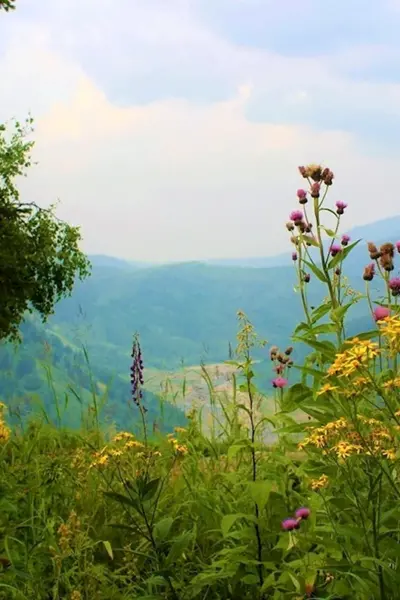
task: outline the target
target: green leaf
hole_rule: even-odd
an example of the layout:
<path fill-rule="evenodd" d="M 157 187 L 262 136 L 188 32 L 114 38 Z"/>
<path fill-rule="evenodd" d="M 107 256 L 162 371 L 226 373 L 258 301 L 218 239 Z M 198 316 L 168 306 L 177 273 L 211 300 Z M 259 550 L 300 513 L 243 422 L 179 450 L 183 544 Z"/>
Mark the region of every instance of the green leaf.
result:
<path fill-rule="evenodd" d="M 314 327 L 313 327 L 309 330 L 313 335 L 326 334 L 334 333 L 337 331 L 337 327 L 333 324 L 329 323 L 325 323 L 325 324 L 318 325 Z"/>
<path fill-rule="evenodd" d="M 137 511 L 140 512 L 140 506 L 138 502 L 136 500 L 122 494 L 114 492 L 103 492 L 105 496 L 121 504 L 132 507 L 133 508 Z"/>
<path fill-rule="evenodd" d="M 363 340 L 368 340 L 379 337 L 379 331 L 377 330 L 370 330 L 372 331 L 362 332 L 350 337 L 351 338 L 346 338 L 347 340 L 351 340 L 357 337 L 358 339 Z"/>
<path fill-rule="evenodd" d="M 248 574 L 241 578 L 241 581 L 245 584 L 250 585 L 254 585 L 258 584 L 259 580 L 259 577 L 255 574 Z"/>
<path fill-rule="evenodd" d="M 109 541 L 107 541 L 103 540 L 103 544 L 110 558 L 113 560 L 114 556 L 113 557 L 113 552 L 112 547 Z"/>
<path fill-rule="evenodd" d="M 241 513 L 235 513 L 237 514 L 232 514 L 224 515 L 221 522 L 221 528 L 223 536 L 226 537 L 233 525 L 239 518 L 243 518 L 245 516 Z"/>
<path fill-rule="evenodd" d="M 327 279 L 325 275 L 322 270 L 315 265 L 316 264 L 306 260 L 303 260 L 304 264 L 306 264 L 311 270 L 314 274 L 321 282 L 326 283 Z"/>
<path fill-rule="evenodd" d="M 187 531 L 177 538 L 175 540 L 172 545 L 166 560 L 166 564 L 169 566 L 178 560 L 182 555 L 192 540 L 193 536 L 192 531 Z"/>
<path fill-rule="evenodd" d="M 172 517 L 167 517 L 162 519 L 155 524 L 154 531 L 154 536 L 156 540 L 162 542 L 167 538 L 173 524 L 174 520 Z"/>
<path fill-rule="evenodd" d="M 248 485 L 250 495 L 252 499 L 257 505 L 260 511 L 262 511 L 268 502 L 270 494 L 272 489 L 273 483 L 270 481 L 261 481 L 249 482 Z"/>
<path fill-rule="evenodd" d="M 321 230 L 322 228 L 328 236 L 332 238 L 335 238 L 337 234 L 331 229 L 324 227 L 326 226 L 321 226 Z"/>
<path fill-rule="evenodd" d="M 343 261 L 354 248 L 361 240 L 361 238 L 353 243 L 343 248 L 342 249 L 337 255 L 330 260 L 327 266 L 328 269 L 330 270 L 337 266 L 339 263 Z"/>
<path fill-rule="evenodd" d="M 342 322 L 345 315 L 351 306 L 353 306 L 356 302 L 356 300 L 352 300 L 352 301 L 345 305 L 336 308 L 331 311 L 330 315 L 332 320 L 336 323 L 340 323 Z"/>
<path fill-rule="evenodd" d="M 142 499 L 143 501 L 147 501 L 152 499 L 155 495 L 158 489 L 158 488 L 161 478 L 155 478 L 155 479 L 148 481 L 143 487 L 141 491 Z"/>
<path fill-rule="evenodd" d="M 320 305 L 320 306 L 313 310 L 312 315 L 312 322 L 314 323 L 316 322 L 324 316 L 330 311 L 332 307 L 332 303 L 331 302 L 327 302 Z"/>
<path fill-rule="evenodd" d="M 319 243 L 318 242 L 314 237 L 306 235 L 303 235 L 302 238 L 303 241 L 310 245 L 314 247 L 319 247 Z"/>
<path fill-rule="evenodd" d="M 311 339 L 303 337 L 298 337 L 296 338 L 292 338 L 296 341 L 299 341 L 305 343 L 310 346 L 316 350 L 321 354 L 325 361 L 329 362 L 333 362 L 336 353 L 336 349 L 335 345 L 331 342 L 327 341 L 318 341 Z"/>

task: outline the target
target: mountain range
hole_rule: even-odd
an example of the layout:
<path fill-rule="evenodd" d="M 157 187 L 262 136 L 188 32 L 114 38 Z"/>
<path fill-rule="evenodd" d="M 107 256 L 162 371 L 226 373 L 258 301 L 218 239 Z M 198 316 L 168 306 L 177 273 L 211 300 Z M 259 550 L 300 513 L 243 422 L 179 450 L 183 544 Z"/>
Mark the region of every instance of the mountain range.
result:
<path fill-rule="evenodd" d="M 130 351 L 134 332 L 139 332 L 146 368 L 176 370 L 181 364 L 218 363 L 228 358 L 230 342 L 234 345 L 237 328 L 236 310 L 242 309 L 254 324 L 260 336 L 271 344 L 285 347 L 290 344 L 292 332 L 302 316 L 300 301 L 294 290 L 295 276 L 289 248 L 288 253 L 273 257 L 157 265 L 131 262 L 108 256 L 91 256 L 92 274 L 86 281 L 77 283 L 73 295 L 58 304 L 54 315 L 43 325 L 36 316 L 27 318 L 22 330 L 23 342 L 16 352 L 8 343 L 0 345 L 0 394 L 9 402 L 16 397 L 31 399 L 35 394 L 45 398 L 46 405 L 55 417 L 55 396 L 63 398 L 67 389 L 86 403 L 90 403 L 94 391 L 108 393 L 111 409 L 109 418 L 122 422 L 126 419 L 126 406 L 129 395 Z M 378 243 L 400 239 L 400 216 L 354 229 L 350 234 L 353 240 L 363 239 L 346 260 L 345 272 L 355 289 L 363 289 L 362 272 L 369 259 L 365 242 L 372 240 Z M 351 331 L 371 327 L 371 319 L 366 309 L 357 307 L 353 313 Z M 322 298 L 319 285 L 312 280 L 307 290 L 310 302 L 316 305 Z M 184 416 L 177 407 L 167 406 L 167 422 L 181 422 Z M 149 392 L 147 397 L 152 419 L 156 419 L 160 409 L 156 398 Z M 52 389 L 48 382 L 48 369 L 42 367 L 44 359 L 51 368 L 57 389 Z M 85 368 L 85 356 L 89 358 L 91 375 Z M 78 419 L 79 409 L 69 419 Z M 263 379 L 268 380 L 270 374 L 265 371 Z"/>

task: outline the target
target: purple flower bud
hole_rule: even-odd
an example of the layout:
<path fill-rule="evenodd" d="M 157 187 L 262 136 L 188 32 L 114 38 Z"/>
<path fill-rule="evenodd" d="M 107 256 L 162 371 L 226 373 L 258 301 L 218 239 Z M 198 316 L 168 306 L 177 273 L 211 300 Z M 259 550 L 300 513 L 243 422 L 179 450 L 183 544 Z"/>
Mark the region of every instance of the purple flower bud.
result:
<path fill-rule="evenodd" d="M 311 278 L 310 274 L 306 273 L 305 275 L 304 273 L 304 277 L 303 279 L 305 283 L 309 283 Z"/>
<path fill-rule="evenodd" d="M 345 202 L 341 201 L 337 201 L 336 204 L 336 211 L 338 215 L 342 215 L 344 212 L 345 208 L 347 208 L 347 204 Z"/>
<path fill-rule="evenodd" d="M 300 526 L 298 521 L 296 519 L 292 518 L 286 518 L 282 523 L 282 528 L 286 531 L 291 531 L 295 529 L 299 529 Z"/>
<path fill-rule="evenodd" d="M 389 280 L 389 287 L 392 292 L 393 297 L 394 296 L 396 296 L 400 295 L 400 277 L 396 277 Z"/>
<path fill-rule="evenodd" d="M 293 261 L 297 261 L 298 257 L 297 253 L 295 252 L 293 252 L 292 255 L 292 259 Z"/>
<path fill-rule="evenodd" d="M 282 377 L 278 377 L 273 380 L 272 381 L 273 387 L 282 389 L 283 388 L 288 384 L 288 380 Z"/>
<path fill-rule="evenodd" d="M 343 246 L 347 246 L 350 240 L 351 239 L 349 235 L 345 234 L 342 236 L 341 243 Z"/>
<path fill-rule="evenodd" d="M 342 251 L 342 247 L 341 246 L 337 244 L 333 244 L 331 247 L 330 252 L 332 256 L 333 257 L 340 253 Z"/>
<path fill-rule="evenodd" d="M 309 508 L 305 507 L 300 507 L 302 508 L 297 509 L 295 513 L 296 518 L 301 519 L 306 519 L 310 516 L 311 512 Z"/>
<path fill-rule="evenodd" d="M 302 189 L 298 189 L 297 191 L 297 195 L 300 204 L 306 204 L 307 202 L 307 194 L 306 190 Z"/>
<path fill-rule="evenodd" d="M 320 192 L 320 187 L 321 187 L 319 182 L 314 182 L 311 186 L 310 193 L 312 198 L 319 198 Z"/>
<path fill-rule="evenodd" d="M 300 210 L 295 210 L 290 213 L 289 218 L 292 221 L 296 224 L 302 223 L 304 218 L 304 215 L 302 211 Z"/>

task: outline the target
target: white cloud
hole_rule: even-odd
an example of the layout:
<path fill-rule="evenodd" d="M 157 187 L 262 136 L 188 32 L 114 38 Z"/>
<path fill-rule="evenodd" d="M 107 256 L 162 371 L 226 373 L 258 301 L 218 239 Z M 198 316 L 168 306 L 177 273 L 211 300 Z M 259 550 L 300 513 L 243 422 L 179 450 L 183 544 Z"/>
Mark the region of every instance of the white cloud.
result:
<path fill-rule="evenodd" d="M 37 118 L 36 155 L 40 163 L 21 184 L 27 198 L 46 205 L 60 196 L 59 216 L 82 226 L 86 250 L 140 260 L 173 260 L 228 256 L 269 254 L 287 247 L 284 223 L 290 210 L 296 206 L 295 190 L 303 184 L 296 171 L 297 164 L 322 160 L 337 172 L 338 180 L 332 191 L 332 199 L 345 199 L 350 205 L 347 222 L 349 227 L 397 212 L 397 199 L 388 191 L 382 195 L 382 181 L 391 179 L 398 162 L 395 156 L 374 158 L 366 155 L 356 137 L 345 131 L 319 131 L 309 127 L 248 120 L 249 107 L 262 88 L 268 105 L 277 108 L 284 102 L 295 110 L 297 106 L 311 106 L 319 90 L 304 84 L 312 68 L 313 82 L 321 80 L 333 96 L 344 86 L 344 82 L 329 75 L 319 59 L 288 59 L 268 53 L 232 47 L 194 26 L 184 0 L 173 4 L 181 12 L 170 15 L 171 30 L 165 31 L 160 20 L 151 28 L 151 12 L 158 2 L 151 0 L 149 12 L 138 10 L 133 27 L 136 47 L 153 48 L 148 63 L 145 51 L 139 56 L 123 52 L 133 46 L 118 43 L 117 20 L 109 22 L 109 37 L 101 40 L 93 25 L 86 36 L 92 52 L 103 44 L 102 67 L 111 82 L 115 76 L 116 57 L 124 61 L 118 67 L 117 79 L 122 82 L 125 67 L 134 86 L 138 69 L 143 68 L 152 80 L 154 64 L 179 66 L 178 55 L 187 53 L 186 66 L 195 56 L 193 80 L 198 76 L 207 79 L 207 69 L 215 55 L 219 71 L 231 82 L 232 90 L 227 99 L 212 103 L 203 103 L 176 98 L 165 98 L 141 106 L 128 102 L 123 106 L 117 106 L 73 51 L 54 52 L 54 39 L 44 19 L 34 26 L 19 24 L 0 63 L 0 80 L 8 84 L 3 87 L 0 117 L 23 116 L 29 108 Z M 79 46 L 78 56 L 85 51 L 80 35 L 87 16 L 86 4 L 82 14 L 68 13 L 70 19 L 83 20 L 75 30 L 67 19 L 66 34 L 73 49 Z M 393 97 L 383 100 L 395 108 L 399 90 L 393 87 Z M 361 99 L 361 90 L 371 90 L 354 86 L 348 95 Z M 96 14 L 94 20 L 107 21 L 109 13 Z M 178 25 L 182 26 L 178 43 L 174 36 Z M 66 5 L 60 2 L 52 4 L 54 10 Z M 130 31 L 127 23 L 120 36 Z M 379 197 L 379 215 L 375 210 Z M 108 48 L 110 63 L 106 61 Z"/>

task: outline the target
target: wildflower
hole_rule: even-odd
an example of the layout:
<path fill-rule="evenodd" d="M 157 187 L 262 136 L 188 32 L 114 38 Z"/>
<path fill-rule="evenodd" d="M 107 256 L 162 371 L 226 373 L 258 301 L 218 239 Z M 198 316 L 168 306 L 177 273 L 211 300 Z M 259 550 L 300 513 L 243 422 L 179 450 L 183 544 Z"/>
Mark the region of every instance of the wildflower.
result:
<path fill-rule="evenodd" d="M 272 361 L 276 359 L 279 352 L 279 348 L 276 346 L 272 346 L 270 349 L 270 358 Z"/>
<path fill-rule="evenodd" d="M 336 204 L 336 212 L 339 216 L 340 215 L 344 214 L 344 210 L 347 208 L 347 204 L 345 202 L 341 201 L 337 201 Z"/>
<path fill-rule="evenodd" d="M 300 527 L 299 523 L 296 519 L 292 518 L 286 518 L 282 523 L 282 528 L 286 531 L 291 531 L 295 529 L 299 529 Z"/>
<path fill-rule="evenodd" d="M 391 460 L 395 460 L 396 458 L 396 451 L 393 449 L 384 449 L 386 450 L 382 450 L 382 455 Z"/>
<path fill-rule="evenodd" d="M 147 410 L 142 404 L 143 394 L 142 387 L 144 384 L 144 380 L 143 371 L 144 367 L 141 349 L 138 336 L 136 334 L 134 338 L 131 356 L 133 360 L 131 368 L 131 392 L 133 401 L 140 409 L 144 414 Z"/>
<path fill-rule="evenodd" d="M 289 356 L 291 355 L 293 351 L 293 347 L 292 346 L 288 346 L 290 347 L 287 347 L 285 351 L 285 355 Z"/>
<path fill-rule="evenodd" d="M 289 216 L 289 219 L 294 222 L 294 224 L 298 226 L 299 225 L 302 223 L 303 223 L 304 217 L 304 215 L 302 211 L 300 210 L 295 210 L 291 212 Z"/>
<path fill-rule="evenodd" d="M 329 482 L 328 478 L 324 473 L 319 479 L 311 481 L 311 488 L 315 491 L 317 491 L 327 486 Z"/>
<path fill-rule="evenodd" d="M 396 248 L 398 253 L 400 253 L 400 241 L 397 241 L 395 244 Z"/>
<path fill-rule="evenodd" d="M 398 296 L 400 293 L 400 277 L 395 277 L 390 280 L 389 281 L 389 287 L 391 291 L 393 296 Z"/>
<path fill-rule="evenodd" d="M 364 270 L 363 279 L 366 281 L 372 281 L 375 274 L 375 265 L 376 264 L 372 263 L 368 265 L 364 268 Z"/>
<path fill-rule="evenodd" d="M 306 167 L 307 172 L 307 176 L 311 178 L 314 182 L 318 182 L 321 181 L 322 173 L 322 168 L 320 165 L 316 164 L 311 164 Z"/>
<path fill-rule="evenodd" d="M 76 590 L 74 591 L 73 591 L 70 597 L 70 600 L 82 600 L 82 597 L 80 592 Z"/>
<path fill-rule="evenodd" d="M 341 377 L 348 376 L 357 371 L 359 367 L 367 363 L 369 359 L 375 358 L 380 352 L 378 345 L 370 340 L 359 340 L 355 337 L 353 340 L 349 340 L 348 343 L 352 343 L 354 345 L 344 352 L 337 354 L 334 362 L 329 368 L 327 372 L 328 376 L 335 375 Z"/>
<path fill-rule="evenodd" d="M 328 383 L 326 384 L 324 384 L 321 388 L 316 394 L 317 396 L 334 391 L 335 391 L 339 388 L 336 386 L 334 386 Z"/>
<path fill-rule="evenodd" d="M 307 274 L 304 274 L 303 280 L 305 283 L 309 283 L 311 278 L 310 274 L 306 273 Z"/>
<path fill-rule="evenodd" d="M 392 259 L 394 256 L 394 246 L 393 244 L 389 242 L 389 243 L 382 244 L 380 248 L 380 253 L 383 255 L 389 255 Z"/>
<path fill-rule="evenodd" d="M 328 168 L 325 168 L 322 173 L 321 177 L 326 186 L 328 186 L 332 185 L 334 176 L 333 172 Z"/>
<path fill-rule="evenodd" d="M 125 445 L 125 448 L 142 448 L 145 446 L 142 443 L 135 440 L 128 440 Z"/>
<path fill-rule="evenodd" d="M 341 239 L 341 243 L 343 246 L 347 246 L 350 240 L 351 239 L 349 235 L 345 234 L 343 234 Z"/>
<path fill-rule="evenodd" d="M 308 177 L 307 170 L 304 166 L 299 166 L 298 169 L 300 173 L 303 177 L 303 178 L 307 178 Z"/>
<path fill-rule="evenodd" d="M 296 518 L 303 520 L 308 519 L 311 513 L 310 509 L 306 507 L 302 507 L 298 509 L 297 509 L 295 513 Z"/>
<path fill-rule="evenodd" d="M 292 231 L 294 230 L 294 226 L 292 222 L 293 221 L 290 221 L 286 223 L 286 227 L 288 231 Z"/>
<path fill-rule="evenodd" d="M 376 322 L 385 319 L 390 316 L 390 310 L 387 308 L 382 306 L 378 306 L 373 312 L 373 317 Z"/>
<path fill-rule="evenodd" d="M 377 249 L 376 245 L 372 242 L 368 242 L 367 246 L 369 251 L 370 257 L 372 260 L 377 260 L 381 255 L 380 251 Z"/>
<path fill-rule="evenodd" d="M 118 442 L 123 440 L 132 439 L 134 438 L 133 434 L 132 434 L 128 432 L 121 432 L 117 434 L 113 439 L 114 442 Z"/>
<path fill-rule="evenodd" d="M 297 195 L 300 204 L 306 204 L 307 202 L 307 194 L 306 190 L 302 189 L 298 189 L 297 191 Z"/>
<path fill-rule="evenodd" d="M 332 256 L 333 257 L 340 253 L 342 250 L 341 246 L 337 244 L 333 244 L 330 249 L 330 252 Z"/>
<path fill-rule="evenodd" d="M 296 252 L 293 252 L 292 255 L 292 259 L 295 263 L 296 260 L 297 262 L 298 256 Z"/>
<path fill-rule="evenodd" d="M 312 198 L 319 198 L 320 194 L 320 183 L 316 181 L 311 185 L 310 194 Z"/>
<path fill-rule="evenodd" d="M 288 384 L 288 380 L 282 377 L 278 377 L 274 379 L 273 378 L 272 383 L 274 388 L 283 388 Z"/>

